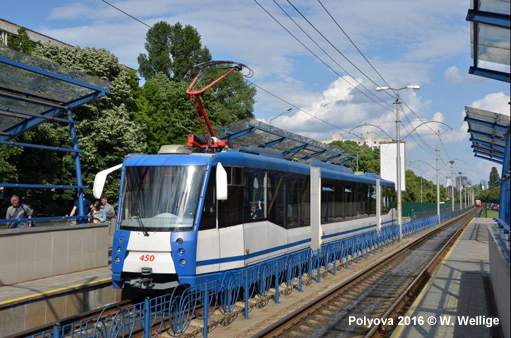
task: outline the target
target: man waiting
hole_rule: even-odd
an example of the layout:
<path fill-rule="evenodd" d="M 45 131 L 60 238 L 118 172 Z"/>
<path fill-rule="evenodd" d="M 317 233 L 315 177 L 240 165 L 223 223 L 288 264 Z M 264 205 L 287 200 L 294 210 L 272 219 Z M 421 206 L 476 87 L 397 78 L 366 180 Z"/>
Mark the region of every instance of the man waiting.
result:
<path fill-rule="evenodd" d="M 104 195 L 102 196 L 101 197 L 101 205 L 102 203 L 101 209 L 103 209 L 104 210 L 106 215 L 107 221 L 111 223 L 113 219 L 114 221 L 115 219 L 115 211 L 113 207 L 109 204 L 106 196 Z"/>
<path fill-rule="evenodd" d="M 90 213 L 91 209 L 93 208 L 93 204 L 83 195 L 83 203 L 84 213 L 86 214 Z M 73 209 L 69 215 L 70 217 L 74 216 L 78 209 L 79 198 L 79 194 L 77 194 L 77 199 L 74 203 Z"/>
<path fill-rule="evenodd" d="M 6 219 L 32 218 L 32 214 L 29 208 L 25 204 L 21 203 L 19 198 L 16 194 L 11 197 L 11 202 L 12 206 L 7 209 Z M 27 222 L 17 222 L 7 223 L 7 228 L 23 228 L 32 227 L 32 221 Z"/>

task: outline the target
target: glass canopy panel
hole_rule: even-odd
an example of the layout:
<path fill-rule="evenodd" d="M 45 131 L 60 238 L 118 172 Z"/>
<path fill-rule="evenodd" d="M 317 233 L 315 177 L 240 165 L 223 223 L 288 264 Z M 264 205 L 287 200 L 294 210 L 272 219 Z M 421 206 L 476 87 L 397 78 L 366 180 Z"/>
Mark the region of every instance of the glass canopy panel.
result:
<path fill-rule="evenodd" d="M 478 10 L 488 12 L 501 14 L 506 15 L 510 15 L 510 1 L 508 0 L 479 0 L 479 6 Z M 471 8 L 474 8 L 473 0 L 471 2 Z"/>
<path fill-rule="evenodd" d="M 510 30 L 508 29 L 492 26 L 482 23 L 478 24 L 479 29 L 478 34 L 478 60 L 491 62 L 506 65 L 510 65 Z"/>
<path fill-rule="evenodd" d="M 228 139 L 230 148 L 238 148 L 259 147 L 264 148 L 278 152 L 282 154 L 283 158 L 307 163 L 311 161 L 326 161 L 331 158 L 338 156 L 332 163 L 339 163 L 344 161 L 353 159 L 353 157 L 312 139 L 292 133 L 255 120 L 247 119 L 243 121 L 239 121 L 216 130 L 217 137 L 221 139 Z"/>
<path fill-rule="evenodd" d="M 502 161 L 504 157 L 504 150 L 506 146 L 506 143 L 503 138 L 504 133 L 503 129 L 508 128 L 511 119 L 505 115 L 470 107 L 465 107 L 467 121 L 469 126 L 474 152 L 476 154 L 492 160 Z"/>
<path fill-rule="evenodd" d="M 4 57 L 11 60 L 46 71 L 95 86 L 105 88 L 109 86 L 109 82 L 105 80 L 96 77 L 63 67 L 55 63 L 16 51 L 4 46 L 0 46 L 0 56 Z"/>
<path fill-rule="evenodd" d="M 49 77 L 16 67 L 1 63 L 0 66 L 0 78 L 1 88 L 14 92 L 23 93 L 32 97 L 64 104 L 77 99 L 94 93 L 94 90 L 79 86 L 66 82 L 54 79 Z"/>
<path fill-rule="evenodd" d="M 5 46 L 0 46 L 0 108 L 1 132 L 0 139 L 4 140 L 12 138 L 37 125 L 48 120 L 41 117 L 54 117 L 69 109 L 109 93 L 107 81 L 92 76 L 68 69 L 57 64 L 15 51 Z"/>

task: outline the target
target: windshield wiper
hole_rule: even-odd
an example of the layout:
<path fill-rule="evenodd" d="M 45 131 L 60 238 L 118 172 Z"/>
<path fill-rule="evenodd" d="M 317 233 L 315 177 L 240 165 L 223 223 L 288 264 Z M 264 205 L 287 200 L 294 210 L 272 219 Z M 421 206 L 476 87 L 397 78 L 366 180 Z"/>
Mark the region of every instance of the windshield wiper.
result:
<path fill-rule="evenodd" d="M 148 237 L 149 235 L 149 234 L 146 228 L 145 227 L 143 222 L 141 218 L 139 217 L 141 216 L 135 215 L 135 217 L 139 224 L 139 227 L 142 231 L 144 235 L 144 236 Z"/>
<path fill-rule="evenodd" d="M 139 224 L 139 228 L 143 231 L 144 236 L 148 237 L 150 235 L 145 227 L 141 217 L 140 204 L 139 206 L 140 201 L 141 187 L 142 189 L 143 182 L 148 172 L 149 168 L 147 168 L 149 167 L 145 168 L 143 173 L 135 196 L 136 198 L 136 208 L 137 214 L 135 215 L 137 220 Z"/>

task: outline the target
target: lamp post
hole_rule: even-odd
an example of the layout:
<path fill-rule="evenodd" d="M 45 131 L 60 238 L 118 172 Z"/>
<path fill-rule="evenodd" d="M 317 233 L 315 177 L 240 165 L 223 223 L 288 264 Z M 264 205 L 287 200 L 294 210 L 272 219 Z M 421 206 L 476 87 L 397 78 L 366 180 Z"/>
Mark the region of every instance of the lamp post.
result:
<path fill-rule="evenodd" d="M 272 118 L 270 118 L 269 123 L 271 125 L 272 125 L 272 121 L 277 118 L 292 111 L 292 108 L 290 108 L 285 111 Z"/>
<path fill-rule="evenodd" d="M 400 145 L 400 130 L 399 107 L 399 91 L 406 89 L 419 90 L 421 86 L 415 85 L 411 85 L 395 89 L 397 88 L 385 87 L 377 87 L 375 91 L 392 90 L 396 95 L 395 106 L 396 116 L 396 133 L 397 155 L 397 160 L 396 158 L 397 166 L 397 175 L 396 179 L 397 183 L 397 212 L 398 216 L 399 236 L 399 242 L 402 238 L 402 221 L 401 188 L 401 168 Z"/>
<path fill-rule="evenodd" d="M 356 156 L 356 172 L 360 171 L 359 170 L 359 163 L 358 165 L 359 153 L 361 151 L 357 151 Z"/>
<path fill-rule="evenodd" d="M 453 167 L 455 162 L 454 160 L 450 160 L 449 162 L 451 165 L 451 189 L 452 211 L 454 211 L 454 176 Z"/>
<path fill-rule="evenodd" d="M 460 179 L 460 189 L 459 193 L 460 205 L 460 211 L 462 208 L 462 192 L 463 188 L 462 181 L 462 172 L 458 172 Z"/>
<path fill-rule="evenodd" d="M 437 195 L 437 214 L 438 224 L 440 224 L 440 219 L 441 221 L 440 214 L 440 197 L 439 178 L 439 150 L 438 145 L 435 150 L 436 154 L 436 175 Z"/>

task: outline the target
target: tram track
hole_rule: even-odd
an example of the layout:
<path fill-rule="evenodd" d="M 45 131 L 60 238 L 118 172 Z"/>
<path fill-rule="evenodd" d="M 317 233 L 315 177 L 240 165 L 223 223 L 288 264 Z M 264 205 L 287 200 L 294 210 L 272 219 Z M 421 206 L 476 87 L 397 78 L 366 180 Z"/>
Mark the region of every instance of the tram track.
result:
<path fill-rule="evenodd" d="M 253 336 L 256 337 L 386 337 L 394 328 L 383 325 L 371 326 L 367 322 L 363 325 L 349 324 L 349 318 L 393 318 L 393 324 L 397 323 L 397 316 L 404 311 L 429 278 L 432 272 L 478 211 L 474 209 L 436 229 L 404 247 L 385 260 L 374 264 L 323 295 L 311 301 Z"/>

